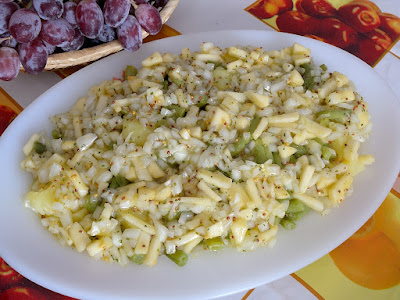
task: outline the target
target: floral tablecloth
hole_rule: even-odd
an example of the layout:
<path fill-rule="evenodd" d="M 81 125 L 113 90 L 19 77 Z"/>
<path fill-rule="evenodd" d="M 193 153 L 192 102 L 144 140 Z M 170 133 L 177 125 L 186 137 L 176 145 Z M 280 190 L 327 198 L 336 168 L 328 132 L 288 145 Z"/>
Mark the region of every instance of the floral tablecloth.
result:
<path fill-rule="evenodd" d="M 259 29 L 289 32 L 317 39 L 337 46 L 355 55 L 369 64 L 382 76 L 400 99 L 400 42 L 400 4 L 398 0 L 257 0 L 181 0 L 175 12 L 159 34 L 151 39 L 157 39 L 182 34 L 197 32 L 230 29 Z M 221 298 L 225 300 L 266 299 L 400 299 L 400 177 L 398 177 L 391 191 L 375 214 L 350 238 L 334 250 L 310 265 L 290 275 L 271 283 Z M 0 81 L 0 135 L 15 117 L 40 94 L 81 67 L 75 67 L 51 72 L 45 72 L 38 75 L 20 74 L 16 80 L 9 82 Z M 17 273 L 0 257 L 0 299 L 65 299 L 69 298 L 39 286 Z"/>

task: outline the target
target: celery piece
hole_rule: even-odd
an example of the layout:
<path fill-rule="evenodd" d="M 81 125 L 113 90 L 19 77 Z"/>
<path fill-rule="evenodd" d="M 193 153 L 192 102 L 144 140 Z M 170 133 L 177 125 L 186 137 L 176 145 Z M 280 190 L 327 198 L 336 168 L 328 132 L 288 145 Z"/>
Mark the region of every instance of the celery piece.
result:
<path fill-rule="evenodd" d="M 162 126 L 168 127 L 168 121 L 165 119 L 161 119 L 157 121 L 157 125 L 161 127 Z"/>
<path fill-rule="evenodd" d="M 87 210 L 91 213 L 95 212 L 94 211 L 100 203 L 100 201 L 96 198 L 89 194 L 84 197 L 85 203 L 84 205 Z"/>
<path fill-rule="evenodd" d="M 166 254 L 166 256 L 174 262 L 180 267 L 185 266 L 188 260 L 188 256 L 184 251 L 180 250 L 176 250 L 175 253 L 171 254 Z"/>
<path fill-rule="evenodd" d="M 124 79 L 127 80 L 129 76 L 136 76 L 138 72 L 136 67 L 129 65 L 128 64 L 125 70 Z"/>
<path fill-rule="evenodd" d="M 282 163 L 281 158 L 278 152 L 274 152 L 272 153 L 273 155 L 273 163 L 279 165 L 282 169 Z"/>
<path fill-rule="evenodd" d="M 262 139 L 257 139 L 255 143 L 254 152 L 255 158 L 255 162 L 258 164 L 264 164 L 267 159 L 264 146 L 261 140 Z"/>
<path fill-rule="evenodd" d="M 133 262 L 139 265 L 143 264 L 144 261 L 146 256 L 145 254 L 134 254 L 133 256 L 129 257 Z"/>
<path fill-rule="evenodd" d="M 336 158 L 336 154 L 335 156 L 330 150 L 330 147 L 329 147 L 325 145 L 323 145 L 322 147 L 321 145 L 321 150 L 322 156 L 324 159 L 329 161 L 330 160 Z"/>
<path fill-rule="evenodd" d="M 113 188 L 114 189 L 120 187 L 125 186 L 131 183 L 131 181 L 130 181 L 124 177 L 120 175 L 117 175 L 113 177 L 110 183 L 109 188 Z"/>
<path fill-rule="evenodd" d="M 327 71 L 327 66 L 325 64 L 321 64 L 323 65 L 320 65 L 320 67 L 323 71 Z"/>
<path fill-rule="evenodd" d="M 246 138 L 242 135 L 234 145 L 234 150 L 232 151 L 231 152 L 232 157 L 236 157 L 240 155 L 240 154 L 246 146 L 250 141 L 251 140 L 250 138 Z"/>
<path fill-rule="evenodd" d="M 41 143 L 36 141 L 35 143 L 34 141 L 33 149 L 36 153 L 41 154 L 45 152 L 46 151 L 46 147 L 45 145 Z"/>
<path fill-rule="evenodd" d="M 173 111 L 173 115 L 171 117 L 174 119 L 181 118 L 179 117 L 184 117 L 186 113 L 186 110 L 182 107 L 178 105 L 174 104 L 173 105 L 167 106 L 167 110 L 168 109 L 172 111 Z"/>
<path fill-rule="evenodd" d="M 216 251 L 220 250 L 225 247 L 225 243 L 223 241 L 221 237 L 217 237 L 213 238 L 204 240 L 204 244 L 205 244 L 208 250 L 212 251 Z"/>
<path fill-rule="evenodd" d="M 294 154 L 295 158 L 298 158 L 304 155 L 310 154 L 308 150 L 305 146 L 297 145 L 293 143 L 289 145 L 297 150 Z"/>
<path fill-rule="evenodd" d="M 170 218 L 170 214 L 168 213 L 162 217 L 163 220 L 167 222 L 174 220 L 178 220 L 179 219 L 182 212 L 181 211 L 177 211 L 179 212 L 175 212 Z"/>
<path fill-rule="evenodd" d="M 252 135 L 259 124 L 261 120 L 261 118 L 257 116 L 256 116 L 251 120 L 250 124 L 249 129 L 249 131 Z"/>
<path fill-rule="evenodd" d="M 196 105 L 201 108 L 206 106 L 208 103 L 209 97 L 206 95 L 202 95 L 199 97 L 199 101 Z"/>
<path fill-rule="evenodd" d="M 309 63 L 301 65 L 301 67 L 305 70 L 304 73 L 302 75 L 304 82 L 303 86 L 305 90 L 309 90 L 314 84 L 314 78 L 311 73 L 312 67 L 313 66 Z"/>
<path fill-rule="evenodd" d="M 266 160 L 273 160 L 273 155 L 271 151 L 270 150 L 268 145 L 264 145 L 264 149 L 266 157 Z"/>
<path fill-rule="evenodd" d="M 351 110 L 347 109 L 330 109 L 326 110 L 323 110 L 317 113 L 316 116 L 318 117 L 322 115 L 326 116 L 329 120 L 338 123 L 345 124 L 348 120 L 352 112 Z"/>

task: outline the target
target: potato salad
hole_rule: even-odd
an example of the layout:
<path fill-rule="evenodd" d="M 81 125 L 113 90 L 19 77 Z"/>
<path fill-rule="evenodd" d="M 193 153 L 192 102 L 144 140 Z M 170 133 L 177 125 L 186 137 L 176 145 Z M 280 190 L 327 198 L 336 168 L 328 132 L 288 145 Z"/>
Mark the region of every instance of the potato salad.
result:
<path fill-rule="evenodd" d="M 279 230 L 294 230 L 306 213 L 325 214 L 342 202 L 352 191 L 353 177 L 375 160 L 370 154 L 360 154 L 360 145 L 367 140 L 372 128 L 367 104 L 346 75 L 329 70 L 327 65 L 313 62 L 310 50 L 297 43 L 280 50 L 266 50 L 260 47 L 238 45 L 222 49 L 207 41 L 195 53 L 186 47 L 179 53 L 155 53 L 142 61 L 141 66 L 127 66 L 123 78 L 105 81 L 91 88 L 69 111 L 51 117 L 52 130 L 34 133 L 22 150 L 27 157 L 21 162 L 22 169 L 32 174 L 33 183 L 26 197 L 25 205 L 37 214 L 41 223 L 63 245 L 67 245 L 94 258 L 126 265 L 130 263 L 155 265 L 160 255 L 165 255 L 179 266 L 185 265 L 191 252 L 204 249 L 214 251 L 230 246 L 240 251 L 251 251 L 261 246 L 272 247 L 278 241 Z"/>

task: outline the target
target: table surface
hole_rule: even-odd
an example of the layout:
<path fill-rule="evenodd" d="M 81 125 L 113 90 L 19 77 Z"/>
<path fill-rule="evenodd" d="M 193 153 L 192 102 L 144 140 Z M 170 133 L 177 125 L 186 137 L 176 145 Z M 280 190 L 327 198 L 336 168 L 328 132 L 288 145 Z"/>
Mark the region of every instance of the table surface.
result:
<path fill-rule="evenodd" d="M 400 178 L 399 176 L 392 190 L 374 216 L 351 238 L 336 249 L 312 264 L 290 275 L 268 284 L 238 293 L 220 298 L 224 300 L 257 299 L 337 299 L 341 298 L 366 299 L 400 299 L 400 238 L 398 234 L 400 227 Z M 276 24 L 276 16 L 266 19 L 259 19 L 256 8 L 259 1 L 251 0 L 180 0 L 180 3 L 163 29 L 160 38 L 173 35 L 220 30 L 251 29 L 267 30 L 271 31 L 278 30 Z M 6 106 L 17 113 L 30 104 L 35 98 L 73 72 L 75 68 L 50 72 L 44 72 L 37 75 L 19 74 L 18 78 L 9 82 L 0 81 L 0 106 Z M 361 53 L 362 50 L 349 50 L 370 64 L 386 81 L 400 100 L 400 43 L 395 43 L 400 39 L 395 37 L 390 44 L 385 44 L 385 48 L 380 47 L 379 40 L 373 40 L 378 44 L 375 48 L 382 51 L 378 53 Z M 29 294 L 31 298 L 25 299 L 35 299 L 40 293 L 50 299 L 68 299 L 63 296 L 47 290 L 32 283 L 13 272 L 4 261 L 0 260 L 0 293 L 13 288 Z M 382 12 L 400 16 L 400 3 L 396 0 L 372 0 Z M 328 0 L 336 9 L 351 0 Z M 287 3 L 293 0 L 261 0 L 267 3 Z M 5 274 L 13 274 L 15 284 L 6 281 Z M 398 31 L 400 34 L 400 23 L 398 23 Z M 371 256 L 375 259 L 364 259 Z M 364 45 L 364 49 L 371 49 Z M 12 297 L 4 299 L 18 299 Z M 373 231 L 374 235 L 368 234 Z M 0 122 L 2 117 L 0 112 Z"/>

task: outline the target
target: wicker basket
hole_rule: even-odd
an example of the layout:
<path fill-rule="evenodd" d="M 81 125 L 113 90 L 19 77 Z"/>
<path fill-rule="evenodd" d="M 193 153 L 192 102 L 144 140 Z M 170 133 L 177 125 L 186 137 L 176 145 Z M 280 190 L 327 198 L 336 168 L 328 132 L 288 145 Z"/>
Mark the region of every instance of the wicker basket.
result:
<path fill-rule="evenodd" d="M 106 56 L 117 52 L 123 49 L 123 48 L 119 41 L 115 40 L 115 41 L 84 49 L 75 51 L 59 53 L 50 55 L 46 64 L 45 69 L 50 70 L 63 68 L 70 67 L 94 61 Z M 178 4 L 179 0 L 169 0 L 165 7 L 161 10 L 160 14 L 162 19 L 163 24 L 167 21 Z M 143 39 L 148 36 L 148 32 L 142 31 Z"/>

